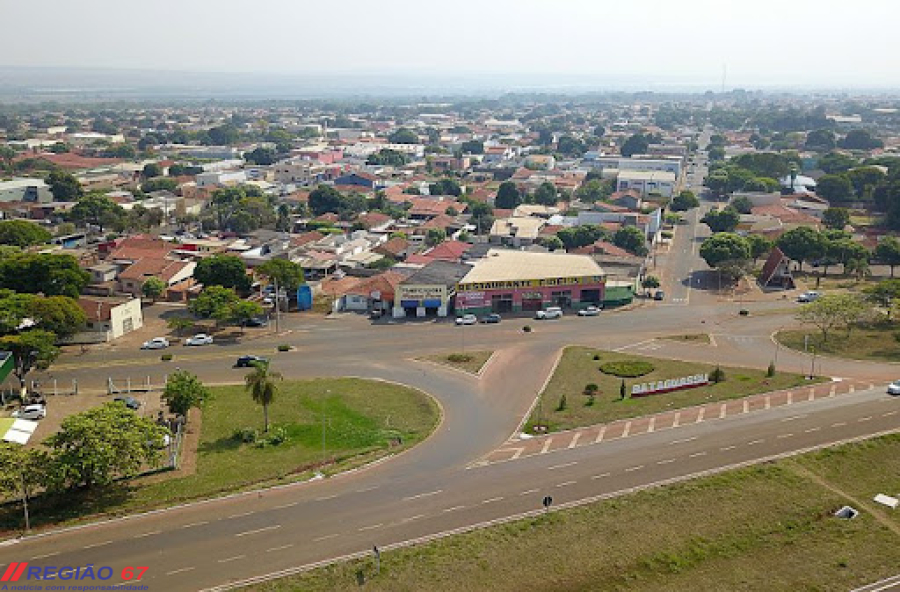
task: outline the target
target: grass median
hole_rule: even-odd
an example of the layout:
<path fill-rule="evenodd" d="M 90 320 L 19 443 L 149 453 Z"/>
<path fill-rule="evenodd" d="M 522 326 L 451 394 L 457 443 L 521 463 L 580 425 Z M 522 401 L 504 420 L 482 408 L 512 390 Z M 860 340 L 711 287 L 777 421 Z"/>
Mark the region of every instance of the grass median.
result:
<path fill-rule="evenodd" d="M 900 557 L 895 527 L 900 521 L 886 509 L 855 506 L 863 512 L 853 521 L 834 518 L 833 511 L 850 502 L 844 494 L 869 501 L 877 492 L 894 492 L 900 464 L 900 437 L 896 435 L 637 493 L 456 536 L 414 547 L 381 553 L 380 574 L 376 574 L 371 557 L 342 563 L 252 588 L 260 592 L 358 590 L 361 579 L 370 591 L 451 591 L 590 590 L 693 592 L 736 590 L 796 591 L 800 590 L 843 591 L 895 574 Z"/>
<path fill-rule="evenodd" d="M 557 431 L 656 413 L 705 403 L 745 397 L 749 395 L 795 387 L 820 380 L 808 381 L 802 375 L 776 371 L 774 376 L 768 377 L 765 370 L 720 366 L 726 379 L 716 384 L 637 398 L 620 398 L 621 382 L 625 380 L 626 392 L 630 394 L 632 385 L 713 372 L 717 365 L 656 358 L 582 347 L 568 347 L 526 425 L 528 432 L 537 423 L 546 425 L 549 431 Z M 611 362 L 642 362 L 650 365 L 652 371 L 639 377 L 625 378 L 601 372 L 600 366 Z M 598 386 L 593 405 L 585 387 L 591 384 Z M 565 395 L 565 405 L 560 404 Z"/>
<path fill-rule="evenodd" d="M 418 359 L 425 360 L 444 365 L 473 374 L 477 375 L 493 354 L 493 351 L 474 351 L 470 352 L 457 352 L 446 354 L 440 354 L 427 356 Z"/>
<path fill-rule="evenodd" d="M 204 407 L 194 474 L 181 476 L 177 473 L 164 473 L 123 483 L 101 490 L 67 493 L 64 500 L 38 497 L 31 502 L 33 523 L 37 525 L 74 521 L 95 514 L 123 514 L 306 477 L 316 471 L 335 472 L 414 446 L 433 431 L 440 419 L 440 408 L 431 397 L 417 390 L 381 381 L 348 378 L 283 381 L 275 401 L 269 408 L 270 434 L 283 434 L 286 440 L 278 444 L 264 443 L 262 408 L 253 402 L 242 386 L 212 387 L 213 397 Z M 22 510 L 16 503 L 0 507 L 0 529 L 18 528 Z M 251 437 L 259 436 L 259 441 L 246 442 Z"/>
<path fill-rule="evenodd" d="M 819 330 L 814 328 L 805 330 L 787 330 L 776 333 L 775 338 L 784 346 L 801 352 L 807 351 L 807 347 L 815 348 L 816 353 L 852 359 L 896 362 L 900 357 L 900 342 L 895 335 L 900 335 L 896 326 L 883 328 L 854 328 L 849 335 L 844 330 L 835 330 L 830 333 L 827 341 L 823 341 Z"/>

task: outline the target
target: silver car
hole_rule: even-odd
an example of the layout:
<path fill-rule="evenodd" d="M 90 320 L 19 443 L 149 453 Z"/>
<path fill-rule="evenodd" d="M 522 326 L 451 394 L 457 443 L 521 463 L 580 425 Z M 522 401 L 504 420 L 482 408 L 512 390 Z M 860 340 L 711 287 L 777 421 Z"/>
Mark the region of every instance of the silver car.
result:
<path fill-rule="evenodd" d="M 188 338 L 185 342 L 185 346 L 199 346 L 211 344 L 213 343 L 213 339 L 210 335 L 201 333 Z"/>

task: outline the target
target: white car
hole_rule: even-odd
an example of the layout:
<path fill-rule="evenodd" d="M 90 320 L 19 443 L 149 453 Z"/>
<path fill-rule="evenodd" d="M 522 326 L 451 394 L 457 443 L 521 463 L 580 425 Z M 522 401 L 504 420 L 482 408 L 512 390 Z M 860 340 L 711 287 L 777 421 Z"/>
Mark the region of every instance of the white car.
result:
<path fill-rule="evenodd" d="M 900 379 L 889 384 L 887 388 L 887 393 L 893 395 L 900 395 Z"/>
<path fill-rule="evenodd" d="M 213 339 L 211 335 L 201 333 L 193 336 L 185 340 L 185 346 L 199 346 L 211 344 L 213 343 Z"/>
<path fill-rule="evenodd" d="M 46 407 L 41 404 L 34 404 L 30 405 L 27 405 L 13 412 L 12 417 L 17 419 L 34 420 L 39 420 L 46 417 Z"/>
<path fill-rule="evenodd" d="M 563 310 L 559 307 L 549 307 L 544 310 L 537 311 L 535 315 L 535 319 L 545 320 L 550 319 L 557 319 L 563 317 Z"/>
<path fill-rule="evenodd" d="M 596 306 L 592 305 L 578 311 L 578 316 L 599 316 L 601 309 Z"/>
<path fill-rule="evenodd" d="M 474 325 L 478 323 L 477 317 L 473 314 L 467 314 L 456 318 L 455 325 Z"/>
<path fill-rule="evenodd" d="M 821 295 L 821 293 L 816 291 L 808 291 L 801 294 L 797 297 L 797 302 L 802 303 L 809 303 L 814 301 L 818 299 Z"/>
<path fill-rule="evenodd" d="M 143 343 L 140 349 L 163 349 L 169 347 L 169 342 L 166 338 L 162 337 L 157 337 Z"/>

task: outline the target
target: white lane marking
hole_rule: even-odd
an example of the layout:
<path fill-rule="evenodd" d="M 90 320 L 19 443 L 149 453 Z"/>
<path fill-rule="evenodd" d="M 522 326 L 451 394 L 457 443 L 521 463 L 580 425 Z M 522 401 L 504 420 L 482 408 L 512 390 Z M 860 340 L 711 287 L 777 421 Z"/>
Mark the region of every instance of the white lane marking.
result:
<path fill-rule="evenodd" d="M 401 520 L 401 524 L 410 522 L 420 518 L 422 518 L 426 515 L 422 514 L 418 514 L 411 517 L 405 518 Z"/>
<path fill-rule="evenodd" d="M 552 436 L 545 441 L 542 448 L 540 452 L 542 454 L 547 453 L 548 450 L 553 440 Z"/>
<path fill-rule="evenodd" d="M 662 465 L 664 464 L 668 464 L 676 462 L 677 459 L 667 459 L 665 460 L 661 460 L 656 462 L 656 464 Z"/>
<path fill-rule="evenodd" d="M 210 523 L 207 521 L 199 521 L 201 522 L 189 523 L 191 524 L 182 525 L 181 528 L 183 529 L 204 525 Z"/>
<path fill-rule="evenodd" d="M 650 418 L 650 419 L 647 430 L 647 433 L 653 433 L 655 429 L 655 426 L 656 416 L 654 416 Z"/>
<path fill-rule="evenodd" d="M 764 442 L 764 440 L 760 439 L 749 442 L 747 445 L 749 446 L 752 445 L 760 444 Z"/>
<path fill-rule="evenodd" d="M 831 427 L 840 427 L 848 425 L 845 423 L 847 422 L 836 422 L 831 425 Z"/>
<path fill-rule="evenodd" d="M 30 561 L 34 561 L 47 558 L 58 555 L 61 552 L 51 552 L 53 553 L 49 553 L 32 557 Z"/>
<path fill-rule="evenodd" d="M 629 436 L 632 424 L 633 423 L 629 420 L 626 424 L 622 435 L 621 438 L 625 438 Z"/>
<path fill-rule="evenodd" d="M 401 500 L 403 501 L 408 501 L 422 498 L 442 493 L 443 490 L 438 490 L 430 492 L 415 495 L 406 497 Z"/>
<path fill-rule="evenodd" d="M 701 407 L 699 411 L 697 419 L 695 423 L 699 423 L 703 421 L 705 415 L 706 409 L 705 407 Z"/>
<path fill-rule="evenodd" d="M 325 540 L 339 536 L 338 534 L 330 534 L 328 535 L 321 536 L 312 540 L 314 541 L 312 542 L 317 542 Z"/>
<path fill-rule="evenodd" d="M 225 563 L 238 560 L 245 558 L 246 558 L 246 555 L 240 555 L 236 556 L 224 559 L 218 560 L 217 563 Z"/>
<path fill-rule="evenodd" d="M 689 455 L 689 458 L 692 458 L 699 457 L 707 455 L 707 452 L 703 451 L 704 452 L 700 452 L 694 453 Z"/>
<path fill-rule="evenodd" d="M 519 447 L 515 449 L 515 453 L 514 454 L 511 458 L 511 460 L 515 460 L 518 459 L 525 450 L 525 448 L 523 447 Z"/>
<path fill-rule="evenodd" d="M 746 399 L 744 399 L 743 404 L 743 413 L 745 413 L 745 414 L 749 412 L 749 401 Z"/>
<path fill-rule="evenodd" d="M 813 428 L 812 428 L 804 430 L 804 433 L 811 433 L 815 432 L 820 431 L 821 428 L 819 427 L 815 427 Z"/>
<path fill-rule="evenodd" d="M 722 419 L 726 417 L 726 411 L 727 403 L 721 403 L 720 408 L 719 419 Z"/>
<path fill-rule="evenodd" d="M 792 405 L 793 403 L 793 392 L 791 391 L 790 390 L 787 394 L 787 405 Z"/>
<path fill-rule="evenodd" d="M 895 411 L 893 411 L 885 413 L 881 416 L 886 417 L 891 416 L 896 414 L 899 412 Z"/>
<path fill-rule="evenodd" d="M 600 429 L 596 438 L 595 439 L 594 443 L 596 444 L 601 442 L 602 441 L 606 431 L 607 427 L 606 425 L 602 425 Z"/>
<path fill-rule="evenodd" d="M 556 485 L 557 488 L 562 487 L 563 487 L 577 483 L 577 481 L 567 481 Z"/>
<path fill-rule="evenodd" d="M 273 509 L 283 509 L 295 506 L 299 504 L 301 502 L 297 501 L 273 507 Z"/>
<path fill-rule="evenodd" d="M 378 489 L 379 486 L 374 486 L 370 487 L 356 490 L 356 493 L 362 493 Z"/>
<path fill-rule="evenodd" d="M 110 544 L 114 541 L 111 540 L 110 540 L 102 542 L 96 543 L 82 547 L 83 551 L 85 549 L 90 549 Z"/>
<path fill-rule="evenodd" d="M 254 513 L 254 511 L 249 511 L 247 512 L 241 513 L 228 516 L 228 519 L 240 518 L 241 517 L 248 516 Z"/>
<path fill-rule="evenodd" d="M 271 548 L 266 550 L 265 552 L 274 552 L 286 549 L 291 547 L 295 545 L 291 544 L 287 544 L 280 546 Z"/>
<path fill-rule="evenodd" d="M 382 522 L 377 524 L 359 528 L 358 531 L 362 532 L 363 531 L 371 530 L 376 529 L 382 526 Z"/>
<path fill-rule="evenodd" d="M 680 412 L 676 412 L 674 416 L 673 424 L 672 427 L 675 428 L 679 427 L 680 421 L 680 416 L 681 416 Z"/>
<path fill-rule="evenodd" d="M 519 495 L 526 495 L 538 492 L 540 490 L 538 489 L 531 489 L 520 493 Z"/>
<path fill-rule="evenodd" d="M 443 510 L 444 513 L 448 513 L 454 511 L 460 510 L 465 508 L 467 506 L 459 505 L 461 506 L 456 506 L 449 508 Z"/>
<path fill-rule="evenodd" d="M 332 494 L 330 495 L 318 497 L 315 501 L 324 501 L 336 498 L 339 494 Z"/>
<path fill-rule="evenodd" d="M 568 446 L 569 449 L 576 447 L 577 443 L 580 438 L 582 434 L 582 432 L 577 432 Z"/>
<path fill-rule="evenodd" d="M 644 465 L 638 465 L 638 466 L 627 468 L 626 467 L 625 472 L 631 472 L 639 470 L 644 468 Z"/>
<path fill-rule="evenodd" d="M 152 531 L 141 534 L 136 535 L 132 538 L 143 538 L 159 534 L 163 531 Z"/>
<path fill-rule="evenodd" d="M 606 473 L 604 473 L 596 475 L 591 477 L 591 479 L 597 479 L 604 478 L 610 476 L 610 473 L 608 472 Z"/>
<path fill-rule="evenodd" d="M 764 409 L 768 410 L 769 409 L 771 408 L 771 401 L 770 396 L 766 395 L 765 398 L 765 402 Z"/>
<path fill-rule="evenodd" d="M 777 436 L 776 439 L 783 439 L 791 437 L 795 436 L 794 435 L 793 433 L 788 433 L 786 434 L 782 434 Z"/>
<path fill-rule="evenodd" d="M 808 417 L 808 414 L 803 414 L 794 416 L 784 418 L 779 421 L 783 422 L 787 422 L 799 419 Z"/>
<path fill-rule="evenodd" d="M 486 504 L 494 502 L 503 500 L 504 498 L 503 496 L 499 496 L 482 501 L 481 504 Z"/>
<path fill-rule="evenodd" d="M 547 466 L 547 470 L 553 470 L 566 467 L 571 466 L 578 464 L 577 460 L 571 462 L 565 463 L 548 467 Z"/>
<path fill-rule="evenodd" d="M 737 447 L 734 445 L 729 445 L 731 446 L 722 447 L 718 450 L 723 451 L 727 451 L 735 449 Z"/>
<path fill-rule="evenodd" d="M 174 575 L 180 573 L 181 573 L 195 569 L 195 567 L 191 566 L 192 567 L 187 567 L 167 572 L 166 573 L 167 576 Z"/>
<path fill-rule="evenodd" d="M 693 437 L 683 439 L 675 440 L 672 441 L 671 444 L 678 444 L 683 443 L 690 442 L 697 439 L 696 435 Z"/>
<path fill-rule="evenodd" d="M 859 422 L 863 422 L 871 420 L 873 418 L 870 416 L 864 416 L 866 417 L 862 417 L 857 420 Z"/>
<path fill-rule="evenodd" d="M 244 532 L 235 534 L 234 537 L 241 537 L 277 529 L 281 528 L 281 525 L 273 525 L 271 526 L 265 527 Z"/>

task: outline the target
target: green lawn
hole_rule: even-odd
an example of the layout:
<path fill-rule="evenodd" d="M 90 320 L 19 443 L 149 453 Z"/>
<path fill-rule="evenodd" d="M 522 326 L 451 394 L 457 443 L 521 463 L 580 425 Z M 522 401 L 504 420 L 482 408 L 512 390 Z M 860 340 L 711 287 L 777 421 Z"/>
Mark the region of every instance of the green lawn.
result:
<path fill-rule="evenodd" d="M 727 380 L 718 384 L 657 395 L 620 400 L 620 384 L 623 379 L 600 372 L 598 367 L 605 362 L 628 360 L 643 360 L 652 363 L 655 370 L 638 378 L 625 378 L 626 390 L 630 394 L 632 384 L 676 378 L 713 371 L 716 366 L 696 363 L 646 357 L 582 347 L 568 347 L 564 353 L 557 368 L 525 428 L 530 430 L 541 414 L 541 423 L 547 423 L 551 432 L 634 417 L 710 402 L 739 398 L 753 394 L 789 388 L 809 383 L 802 375 L 778 372 L 773 378 L 767 378 L 764 370 L 728 367 L 722 366 Z M 593 406 L 587 406 L 588 398 L 583 394 L 586 384 L 598 384 L 599 393 Z M 564 410 L 558 410 L 560 399 L 565 393 L 568 404 Z"/>
<path fill-rule="evenodd" d="M 420 359 L 426 360 L 448 366 L 474 374 L 478 374 L 484 365 L 490 358 L 494 352 L 490 351 L 456 352 L 446 354 L 442 354 L 426 356 Z"/>
<path fill-rule="evenodd" d="M 424 545 L 381 553 L 381 574 L 376 576 L 371 558 L 349 561 L 253 588 L 261 592 L 359 590 L 358 575 L 365 577 L 367 591 L 451 591 L 456 592 L 541 590 L 698 592 L 732 590 L 779 592 L 812 591 L 845 591 L 896 573 L 900 558 L 898 536 L 874 517 L 900 525 L 895 513 L 869 503 L 858 518 L 848 521 L 832 517 L 833 511 L 850 502 L 796 467 L 811 469 L 852 496 L 869 501 L 875 492 L 896 493 L 896 476 L 900 467 L 900 435 L 879 439 L 638 493 L 435 541 Z"/>
<path fill-rule="evenodd" d="M 841 329 L 830 332 L 828 340 L 823 342 L 821 338 L 821 331 L 811 325 L 806 330 L 788 330 L 777 333 L 776 338 L 781 344 L 789 348 L 800 351 L 805 351 L 804 339 L 809 334 L 809 346 L 818 353 L 854 359 L 897 362 L 900 358 L 900 344 L 894 336 L 898 332 L 898 328 L 855 328 L 848 337 L 845 330 Z"/>
<path fill-rule="evenodd" d="M 254 404 L 241 385 L 212 388 L 214 398 L 204 408 L 195 474 L 182 477 L 143 479 L 107 491 L 79 496 L 79 503 L 60 504 L 59 508 L 43 507 L 40 499 L 34 501 L 34 519 L 41 523 L 62 521 L 93 513 L 126 513 L 268 484 L 307 477 L 317 470 L 332 473 L 415 445 L 431 433 L 439 421 L 440 411 L 435 401 L 420 391 L 384 382 L 349 378 L 283 382 L 269 414 L 272 427 L 283 427 L 289 438 L 280 445 L 263 447 L 242 443 L 234 433 L 243 428 L 263 429 L 262 407 Z M 19 507 L 0 508 L 0 530 L 17 527 L 20 516 Z M 323 417 L 324 423 L 325 448 L 323 453 Z"/>

